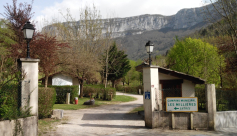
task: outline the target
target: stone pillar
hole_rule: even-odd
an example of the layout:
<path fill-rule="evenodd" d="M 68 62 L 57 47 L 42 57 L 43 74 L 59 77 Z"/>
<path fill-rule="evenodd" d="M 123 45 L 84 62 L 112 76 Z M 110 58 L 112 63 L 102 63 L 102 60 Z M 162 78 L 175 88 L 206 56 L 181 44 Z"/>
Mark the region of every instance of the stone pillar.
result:
<path fill-rule="evenodd" d="M 31 107 L 31 112 L 29 112 L 33 115 L 38 116 L 38 62 L 41 60 L 37 59 L 26 58 L 22 58 L 18 60 L 19 69 L 20 68 L 21 70 L 23 79 L 20 84 L 21 85 L 20 90 L 20 99 L 21 97 L 20 104 L 21 104 L 20 107 L 24 110 L 25 110 L 30 107 Z"/>
<path fill-rule="evenodd" d="M 156 90 L 158 94 L 159 86 L 158 68 L 159 67 L 143 67 L 143 74 L 144 92 L 143 96 L 144 104 L 144 112 L 145 126 L 149 128 L 154 128 L 155 126 L 155 122 L 153 118 L 153 112 L 158 109 L 155 108 L 157 107 L 156 104 L 155 100 L 156 98 Z M 146 95 L 146 94 L 150 94 L 150 100 Z"/>
<path fill-rule="evenodd" d="M 215 123 L 216 107 L 216 97 L 215 84 L 206 84 L 205 92 L 206 96 L 206 110 L 208 114 L 208 125 L 209 129 L 214 130 L 215 130 Z"/>

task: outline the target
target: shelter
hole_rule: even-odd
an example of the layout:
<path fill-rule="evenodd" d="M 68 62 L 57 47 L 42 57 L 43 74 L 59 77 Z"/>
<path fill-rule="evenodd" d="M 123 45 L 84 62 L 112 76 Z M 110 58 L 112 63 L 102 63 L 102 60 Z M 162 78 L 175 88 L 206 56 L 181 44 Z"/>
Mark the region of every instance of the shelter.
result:
<path fill-rule="evenodd" d="M 186 74 L 176 71 L 158 66 L 151 66 L 154 68 L 157 70 L 158 70 L 158 77 L 159 81 L 156 83 L 159 83 L 159 89 L 158 87 L 155 91 L 156 94 L 155 95 L 157 99 L 156 102 L 156 109 L 159 110 L 164 110 L 166 109 L 165 105 L 166 107 L 165 100 L 166 102 L 166 97 L 195 97 L 195 85 L 198 84 L 203 84 L 206 82 L 203 79 Z M 137 66 L 136 69 L 137 71 L 142 72 L 143 72 L 143 81 L 150 80 L 145 78 L 148 77 L 145 75 L 143 67 L 144 68 L 145 67 L 149 68 L 149 65 L 146 63 L 142 63 L 142 64 Z"/>

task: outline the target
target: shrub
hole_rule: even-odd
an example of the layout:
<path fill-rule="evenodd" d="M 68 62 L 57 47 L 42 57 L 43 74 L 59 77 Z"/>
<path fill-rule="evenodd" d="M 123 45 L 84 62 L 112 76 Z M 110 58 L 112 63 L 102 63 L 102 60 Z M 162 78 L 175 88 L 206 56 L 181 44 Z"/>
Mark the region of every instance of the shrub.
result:
<path fill-rule="evenodd" d="M 137 88 L 135 87 L 125 87 L 125 88 L 124 92 L 127 93 L 139 94 L 138 93 Z"/>
<path fill-rule="evenodd" d="M 114 88 L 104 88 L 104 86 L 102 85 L 85 85 L 83 88 L 83 92 L 85 97 L 89 97 L 91 93 L 92 97 L 91 95 L 92 98 L 97 98 L 105 100 L 111 100 L 111 91 L 113 94 L 113 98 L 117 97 L 116 96 L 116 89 Z"/>
<path fill-rule="evenodd" d="M 0 89 L 0 120 L 15 119 L 16 119 L 19 114 L 18 109 L 18 99 L 17 95 L 18 89 L 18 85 L 16 84 L 9 84 L 2 86 Z"/>
<path fill-rule="evenodd" d="M 55 88 L 56 92 L 56 102 L 54 103 L 59 104 L 65 104 L 66 102 L 66 97 L 67 93 L 70 93 L 70 103 L 73 103 L 74 102 L 74 98 L 79 96 L 78 95 L 79 88 L 76 84 L 75 86 L 47 86 L 50 88 Z"/>
<path fill-rule="evenodd" d="M 49 88 L 39 87 L 39 91 L 38 95 L 39 93 L 38 100 L 38 112 L 39 118 L 45 118 L 49 117 L 53 108 L 54 103 L 55 105 L 56 97 L 56 93 L 55 88 Z"/>
<path fill-rule="evenodd" d="M 122 91 L 123 93 L 124 90 L 124 86 L 120 85 L 117 85 L 116 87 L 116 91 Z"/>

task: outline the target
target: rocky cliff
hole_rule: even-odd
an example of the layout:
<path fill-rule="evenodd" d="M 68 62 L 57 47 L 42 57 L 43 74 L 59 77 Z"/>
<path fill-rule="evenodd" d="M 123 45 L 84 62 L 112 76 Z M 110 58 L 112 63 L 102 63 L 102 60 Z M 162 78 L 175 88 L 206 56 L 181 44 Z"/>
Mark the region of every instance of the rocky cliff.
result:
<path fill-rule="evenodd" d="M 114 18 L 109 20 L 107 19 L 103 20 L 104 24 L 104 28 L 106 28 L 106 25 L 110 22 L 114 22 L 112 23 L 113 33 L 113 37 L 123 37 L 129 35 L 133 35 L 140 34 L 146 31 L 158 30 L 161 29 L 166 28 L 179 29 L 188 28 L 196 25 L 204 21 L 203 19 L 202 12 L 203 8 L 199 8 L 183 9 L 179 11 L 178 10 L 177 14 L 171 16 L 153 15 L 147 15 L 149 14 L 137 16 L 124 18 Z M 105 32 L 105 30 L 102 31 Z"/>

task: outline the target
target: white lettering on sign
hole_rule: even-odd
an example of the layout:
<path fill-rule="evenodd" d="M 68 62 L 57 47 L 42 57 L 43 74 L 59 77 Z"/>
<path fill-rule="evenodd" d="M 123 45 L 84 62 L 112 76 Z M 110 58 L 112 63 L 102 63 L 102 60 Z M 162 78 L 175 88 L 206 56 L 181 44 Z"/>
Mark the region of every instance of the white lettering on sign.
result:
<path fill-rule="evenodd" d="M 197 97 L 167 97 L 166 100 L 166 111 L 175 112 L 197 112 L 198 110 L 198 101 Z"/>

